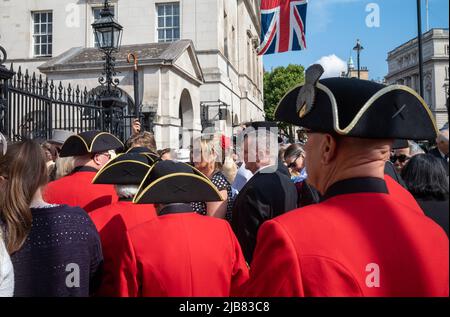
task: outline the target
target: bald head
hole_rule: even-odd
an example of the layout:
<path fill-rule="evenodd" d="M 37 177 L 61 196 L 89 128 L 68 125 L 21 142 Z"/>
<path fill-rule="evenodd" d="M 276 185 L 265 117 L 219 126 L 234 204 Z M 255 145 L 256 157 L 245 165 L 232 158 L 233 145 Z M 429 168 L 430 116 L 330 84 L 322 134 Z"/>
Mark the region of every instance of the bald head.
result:
<path fill-rule="evenodd" d="M 351 178 L 372 177 L 383 178 L 385 162 L 389 159 L 392 140 L 378 140 L 347 137 L 336 137 L 329 134 L 313 133 L 308 135 L 308 141 L 305 147 L 306 153 L 306 166 L 308 173 L 308 182 L 315 186 L 323 195 L 330 186 L 338 181 Z"/>

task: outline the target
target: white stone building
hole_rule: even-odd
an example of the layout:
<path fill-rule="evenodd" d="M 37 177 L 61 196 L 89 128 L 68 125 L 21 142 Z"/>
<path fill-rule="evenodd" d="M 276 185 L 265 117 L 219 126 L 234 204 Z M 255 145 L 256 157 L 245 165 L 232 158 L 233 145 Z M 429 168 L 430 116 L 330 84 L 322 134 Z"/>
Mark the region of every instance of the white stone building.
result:
<path fill-rule="evenodd" d="M 156 109 L 155 130 L 158 147 L 186 147 L 189 140 L 179 143 L 180 128 L 184 126 L 184 133 L 201 130 L 209 124 L 222 130 L 236 126 L 243 122 L 260 120 L 264 118 L 263 103 L 263 69 L 262 58 L 257 56 L 256 50 L 260 25 L 257 0 L 110 0 L 117 21 L 124 27 L 121 51 L 117 55 L 119 85 L 129 96 L 133 96 L 133 66 L 126 63 L 126 54 L 135 52 L 138 56 L 143 110 Z M 74 85 L 85 85 L 90 89 L 96 88 L 102 68 L 101 54 L 95 47 L 95 42 L 91 25 L 99 15 L 103 0 L 1 0 L 0 5 L 0 44 L 8 51 L 8 61 L 31 71 L 41 72 L 49 78 Z"/>
<path fill-rule="evenodd" d="M 448 121 L 447 102 L 449 94 L 449 33 L 448 29 L 433 29 L 423 34 L 423 50 L 424 72 L 424 99 L 436 117 L 438 128 L 443 127 Z M 388 53 L 388 73 L 385 79 L 388 84 L 400 84 L 408 86 L 419 92 L 420 88 L 419 89 L 418 42 L 416 38 L 401 45 Z"/>

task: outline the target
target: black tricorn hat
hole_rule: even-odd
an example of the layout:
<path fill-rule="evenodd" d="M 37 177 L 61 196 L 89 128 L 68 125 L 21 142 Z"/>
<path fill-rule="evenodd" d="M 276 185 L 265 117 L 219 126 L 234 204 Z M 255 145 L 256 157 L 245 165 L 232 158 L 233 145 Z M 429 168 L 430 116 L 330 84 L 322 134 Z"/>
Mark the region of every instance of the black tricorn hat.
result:
<path fill-rule="evenodd" d="M 409 144 L 408 140 L 402 139 L 395 139 L 393 144 L 392 147 L 393 150 L 400 149 L 409 148 Z"/>
<path fill-rule="evenodd" d="M 149 170 L 154 163 L 152 159 L 144 154 L 132 153 L 128 153 L 126 154 L 121 154 L 106 164 L 102 169 L 98 171 L 92 182 L 94 184 L 104 184 L 127 185 L 140 185 Z"/>
<path fill-rule="evenodd" d="M 177 203 L 186 203 L 202 201 L 202 202 L 215 201 L 223 201 L 217 189 L 206 176 L 188 164 L 184 163 L 167 160 L 158 162 L 151 167 L 140 187 L 133 201 L 135 204 L 149 204 L 158 203 L 162 204 Z"/>
<path fill-rule="evenodd" d="M 433 115 L 423 99 L 412 89 L 406 86 L 398 85 L 392 85 L 388 86 L 369 81 L 352 78 L 331 78 L 318 80 L 323 73 L 323 68 L 319 65 L 314 65 L 306 70 L 305 84 L 296 87 L 285 95 L 280 102 L 275 112 L 275 119 L 307 128 L 315 132 L 330 133 L 354 137 L 380 139 L 400 139 L 421 140 L 436 139 L 437 129 Z"/>
<path fill-rule="evenodd" d="M 125 152 L 128 154 L 143 154 L 147 156 L 155 163 L 160 160 L 160 157 L 149 149 L 145 147 L 134 147 L 129 149 Z"/>
<path fill-rule="evenodd" d="M 123 143 L 120 140 L 110 133 L 97 131 L 88 131 L 70 137 L 66 140 L 61 149 L 60 157 L 81 156 L 88 154 L 98 153 L 103 152 L 110 150 L 116 150 L 124 147 Z"/>

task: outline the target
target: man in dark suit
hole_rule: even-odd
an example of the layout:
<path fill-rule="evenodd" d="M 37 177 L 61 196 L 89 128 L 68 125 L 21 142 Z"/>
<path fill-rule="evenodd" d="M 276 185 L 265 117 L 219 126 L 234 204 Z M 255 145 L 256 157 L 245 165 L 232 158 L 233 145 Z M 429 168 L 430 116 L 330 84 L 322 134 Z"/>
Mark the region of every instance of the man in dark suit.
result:
<path fill-rule="evenodd" d="M 242 189 L 236 199 L 233 207 L 232 226 L 242 248 L 246 261 L 250 263 L 256 243 L 257 231 L 261 224 L 265 221 L 273 218 L 286 212 L 297 208 L 297 193 L 295 185 L 290 179 L 288 170 L 282 163 L 278 164 L 278 150 L 277 135 L 264 127 L 263 129 L 247 129 L 244 138 L 244 159 L 246 168 L 251 171 L 254 175 Z"/>
<path fill-rule="evenodd" d="M 436 140 L 437 144 L 437 147 L 430 151 L 429 154 L 434 156 L 438 158 L 446 171 L 447 175 L 449 175 L 449 130 L 447 129 L 445 130 L 441 130 Z"/>

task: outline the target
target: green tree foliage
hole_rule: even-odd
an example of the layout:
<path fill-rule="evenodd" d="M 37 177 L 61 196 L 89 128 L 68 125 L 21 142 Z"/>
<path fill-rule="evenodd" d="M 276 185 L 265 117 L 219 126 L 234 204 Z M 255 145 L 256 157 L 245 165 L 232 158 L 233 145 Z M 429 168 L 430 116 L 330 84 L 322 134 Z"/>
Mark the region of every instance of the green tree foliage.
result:
<path fill-rule="evenodd" d="M 271 121 L 275 121 L 274 114 L 276 108 L 279 102 L 285 94 L 295 86 L 304 82 L 304 66 L 291 64 L 286 67 L 278 67 L 273 69 L 269 72 L 264 72 L 264 107 L 267 120 Z M 287 124 L 281 122 L 278 126 L 286 131 Z"/>

